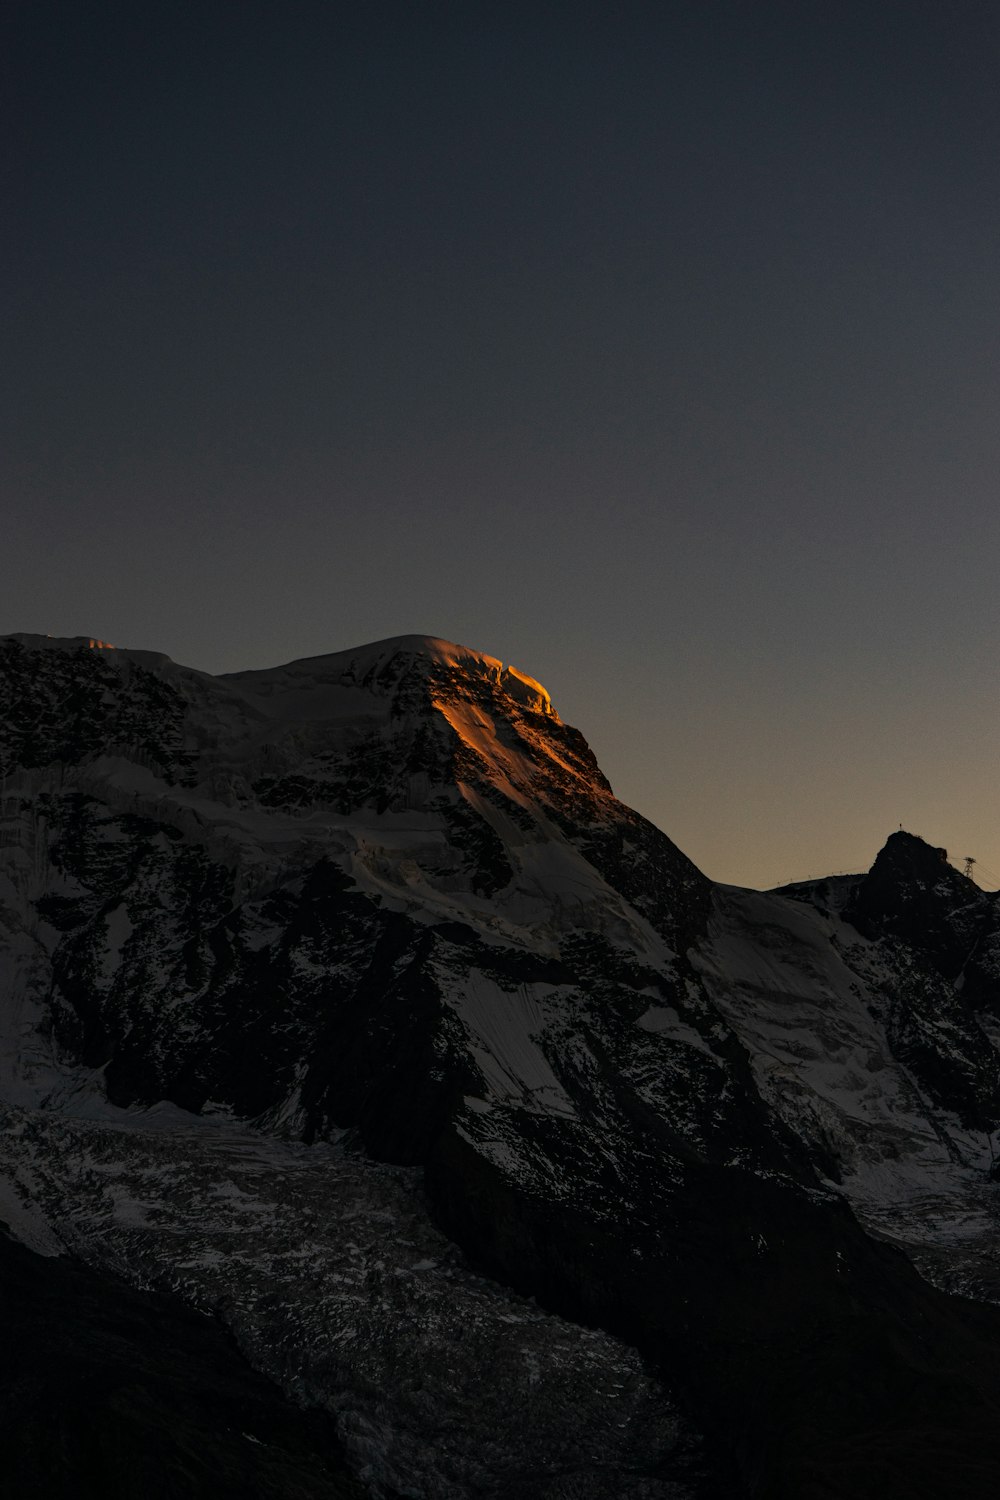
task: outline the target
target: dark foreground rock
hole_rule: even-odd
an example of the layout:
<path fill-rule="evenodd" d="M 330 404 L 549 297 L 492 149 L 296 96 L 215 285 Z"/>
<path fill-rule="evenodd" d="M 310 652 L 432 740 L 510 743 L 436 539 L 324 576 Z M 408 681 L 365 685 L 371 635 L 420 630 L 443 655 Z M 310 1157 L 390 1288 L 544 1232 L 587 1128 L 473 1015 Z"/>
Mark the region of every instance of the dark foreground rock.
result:
<path fill-rule="evenodd" d="M 865 1235 L 845 1205 L 805 1203 L 789 1186 L 736 1173 L 693 1169 L 660 1223 L 598 1230 L 586 1215 L 510 1194 L 498 1179 L 488 1180 L 473 1157 L 457 1152 L 431 1170 L 432 1193 L 447 1228 L 490 1273 L 536 1294 L 563 1315 L 609 1328 L 642 1350 L 695 1413 L 710 1451 L 730 1456 L 729 1493 L 778 1500 L 918 1500 L 989 1500 L 1000 1492 L 1000 1310 L 940 1293 L 923 1281 L 900 1251 Z"/>
<path fill-rule="evenodd" d="M 349 1475 L 331 1420 L 316 1412 L 301 1412 L 244 1362 L 222 1327 L 171 1297 L 141 1292 L 68 1259 L 38 1256 L 0 1234 L 0 1423 L 5 1493 L 23 1500 L 248 1500 L 360 1500 L 365 1492 Z"/>

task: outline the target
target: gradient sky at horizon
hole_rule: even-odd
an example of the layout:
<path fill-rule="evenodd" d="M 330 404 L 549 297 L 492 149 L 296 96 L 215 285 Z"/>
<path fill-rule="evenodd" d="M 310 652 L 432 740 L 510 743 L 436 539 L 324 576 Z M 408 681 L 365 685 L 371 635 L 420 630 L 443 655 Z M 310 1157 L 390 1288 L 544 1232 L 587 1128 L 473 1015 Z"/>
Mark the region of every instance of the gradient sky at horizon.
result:
<path fill-rule="evenodd" d="M 5 348 L 0 454 L 5 570 L 0 630 L 95 635 L 217 672 L 264 665 L 410 631 L 442 636 L 504 658 L 546 683 L 561 714 L 584 730 L 619 795 L 653 819 L 713 878 L 758 886 L 866 865 L 899 824 L 1000 873 L 997 776 L 1000 308 L 1000 16 L 983 0 L 795 3 L 445 4 L 104 0 L 97 6 L 13 0 L 0 23 L 5 204 L 0 281 Z"/>

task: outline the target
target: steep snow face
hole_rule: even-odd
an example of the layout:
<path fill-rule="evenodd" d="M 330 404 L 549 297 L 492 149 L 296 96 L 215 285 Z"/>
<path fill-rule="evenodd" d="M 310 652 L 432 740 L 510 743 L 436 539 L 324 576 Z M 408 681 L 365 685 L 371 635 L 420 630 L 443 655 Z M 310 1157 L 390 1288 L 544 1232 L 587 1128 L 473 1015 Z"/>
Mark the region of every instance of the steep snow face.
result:
<path fill-rule="evenodd" d="M 993 998 L 978 1015 L 940 972 L 948 955 L 954 969 L 969 951 L 970 931 L 992 929 L 995 919 L 993 899 L 969 890 L 971 883 L 942 869 L 939 853 L 908 835 L 895 835 L 870 876 L 800 887 L 791 894 L 717 889 L 707 937 L 692 956 L 707 992 L 745 1046 L 763 1103 L 804 1144 L 827 1183 L 836 1186 L 869 1228 L 904 1249 L 936 1286 L 1000 1302 L 1000 1205 L 994 1180 L 995 1131 L 1000 1119 L 1000 1059 Z M 903 926 L 928 949 L 927 955 L 893 936 Z M 867 937 L 841 914 L 862 908 Z M 901 888 L 898 905 L 887 896 L 887 867 Z M 923 906 L 926 921 L 914 922 L 913 903 Z M 936 906 L 928 908 L 928 892 L 936 893 Z"/>
<path fill-rule="evenodd" d="M 817 1152 L 848 1189 L 877 1172 L 885 1192 L 888 1178 L 898 1178 L 896 1193 L 906 1193 L 908 1182 L 949 1171 L 956 1156 L 985 1173 L 990 1158 L 985 1133 L 961 1122 L 955 1098 L 950 1109 L 942 1106 L 892 1033 L 885 1001 L 889 989 L 907 1006 L 918 998 L 907 993 L 896 955 L 863 938 L 840 917 L 775 894 L 719 889 L 707 940 L 693 959 L 712 998 L 748 1049 L 759 1090 L 772 1109 Z M 964 1014 L 944 985 L 936 985 L 929 992 L 936 1049 L 974 1079 L 984 1071 L 983 1088 L 993 1087 L 996 1111 L 996 1058 L 985 1034 L 974 1018 Z M 922 975 L 921 1000 L 927 991 L 928 979 Z"/>

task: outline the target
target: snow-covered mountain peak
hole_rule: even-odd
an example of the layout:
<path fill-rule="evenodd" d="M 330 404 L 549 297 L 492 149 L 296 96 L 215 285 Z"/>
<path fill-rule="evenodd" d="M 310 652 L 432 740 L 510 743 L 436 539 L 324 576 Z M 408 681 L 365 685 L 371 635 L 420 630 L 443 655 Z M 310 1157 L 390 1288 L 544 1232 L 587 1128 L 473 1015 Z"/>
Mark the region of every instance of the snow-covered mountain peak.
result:
<path fill-rule="evenodd" d="M 346 650 L 300 659 L 272 668 L 223 675 L 222 680 L 247 696 L 275 700 L 309 687 L 337 685 L 365 688 L 380 694 L 392 690 L 400 680 L 417 678 L 441 684 L 452 679 L 494 685 L 527 709 L 558 719 L 547 691 L 538 681 L 495 657 L 436 637 L 412 634 L 393 637 Z"/>
<path fill-rule="evenodd" d="M 535 678 L 489 654 L 429 635 L 405 634 L 334 652 L 301 658 L 273 667 L 220 674 L 216 680 L 265 711 L 266 717 L 284 717 L 286 708 L 295 719 L 294 700 L 305 690 L 311 695 L 314 714 L 318 704 L 316 688 L 363 688 L 379 696 L 389 695 L 401 679 L 433 680 L 438 687 L 447 682 L 492 685 L 523 708 L 559 720 L 547 690 Z M 171 676 L 207 678 L 210 674 L 177 664 L 166 653 L 122 648 L 95 636 L 82 635 L 66 637 L 16 631 L 0 638 L 28 650 L 73 654 L 87 650 L 115 665 L 134 664 L 166 672 Z"/>
<path fill-rule="evenodd" d="M 0 636 L 0 644 L 12 642 L 30 651 L 45 651 L 72 654 L 82 651 L 92 652 L 111 663 L 121 666 L 127 663 L 135 663 L 152 669 L 175 667 L 172 658 L 161 652 L 121 648 L 110 642 L 98 637 L 84 635 L 65 637 L 25 632 L 16 632 Z"/>
<path fill-rule="evenodd" d="M 63 637 L 25 632 L 15 632 L 0 638 L 4 640 L 12 640 L 30 649 L 48 649 L 66 651 L 75 651 L 85 647 L 89 649 L 113 651 L 117 648 L 111 643 L 93 636 L 83 636 Z"/>

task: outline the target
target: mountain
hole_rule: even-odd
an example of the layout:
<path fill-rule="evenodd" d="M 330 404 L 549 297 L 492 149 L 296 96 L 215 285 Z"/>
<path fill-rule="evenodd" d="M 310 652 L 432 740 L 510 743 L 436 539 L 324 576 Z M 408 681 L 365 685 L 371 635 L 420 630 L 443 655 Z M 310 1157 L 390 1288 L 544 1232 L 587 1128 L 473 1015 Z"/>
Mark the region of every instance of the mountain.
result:
<path fill-rule="evenodd" d="M 1000 1485 L 1000 1326 L 992 1143 L 1000 1118 L 1000 916 L 997 904 L 917 836 L 894 833 L 869 872 L 762 893 L 712 885 L 660 830 L 617 801 L 588 747 L 535 680 L 487 655 L 414 635 L 266 670 L 211 677 L 152 653 L 24 635 L 0 638 L 0 1108 L 0 1215 L 43 1272 L 120 1278 L 164 1307 L 207 1311 L 290 1400 L 334 1421 L 321 1459 L 373 1495 L 558 1500 L 713 1500 L 723 1497 L 993 1496 Z M 263 1470 L 242 1492 L 271 1495 Z"/>

